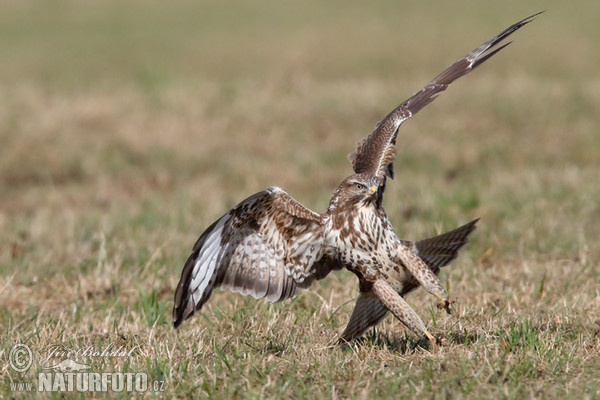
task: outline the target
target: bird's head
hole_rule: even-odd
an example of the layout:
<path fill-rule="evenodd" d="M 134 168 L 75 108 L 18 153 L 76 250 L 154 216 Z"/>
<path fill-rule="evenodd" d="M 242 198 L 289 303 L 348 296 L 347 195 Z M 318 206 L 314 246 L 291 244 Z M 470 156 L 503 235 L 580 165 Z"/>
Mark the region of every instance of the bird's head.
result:
<path fill-rule="evenodd" d="M 345 179 L 338 187 L 335 191 L 331 200 L 330 209 L 341 205 L 342 204 L 359 204 L 361 203 L 365 205 L 375 204 L 382 193 L 383 183 L 381 179 L 375 176 L 362 174 L 355 174 Z"/>

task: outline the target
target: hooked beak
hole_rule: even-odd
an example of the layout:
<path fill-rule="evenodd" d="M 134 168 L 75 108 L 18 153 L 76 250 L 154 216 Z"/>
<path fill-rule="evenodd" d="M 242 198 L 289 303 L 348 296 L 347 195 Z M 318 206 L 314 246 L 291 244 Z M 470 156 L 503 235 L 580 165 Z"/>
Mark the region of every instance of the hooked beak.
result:
<path fill-rule="evenodd" d="M 372 196 L 376 194 L 378 190 L 378 187 L 374 185 L 370 189 L 370 194 L 368 195 Z"/>

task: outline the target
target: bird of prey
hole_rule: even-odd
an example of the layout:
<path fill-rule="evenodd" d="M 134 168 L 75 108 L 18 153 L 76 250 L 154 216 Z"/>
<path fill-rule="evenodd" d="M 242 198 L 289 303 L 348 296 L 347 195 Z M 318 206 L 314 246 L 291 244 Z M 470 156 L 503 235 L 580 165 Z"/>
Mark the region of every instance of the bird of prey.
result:
<path fill-rule="evenodd" d="M 437 276 L 441 268 L 454 261 L 476 227 L 477 219 L 447 233 L 415 242 L 399 239 L 382 206 L 382 201 L 387 178 L 393 178 L 397 133 L 401 124 L 431 102 L 454 81 L 475 69 L 510 43 L 499 45 L 507 37 L 534 19 L 539 13 L 515 23 L 450 66 L 387 115 L 364 140 L 357 144 L 355 152 L 349 156 L 354 172 L 335 189 L 325 214 L 316 213 L 303 206 L 279 187 L 271 187 L 247 198 L 209 226 L 197 241 L 184 267 L 175 293 L 173 315 L 175 328 L 189 318 L 207 302 L 214 288 L 227 289 L 274 303 L 296 296 L 300 290 L 310 287 L 314 281 L 324 278 L 333 270 L 347 269 L 358 277 L 360 293 L 348 324 L 340 338 L 340 342 L 347 342 L 361 335 L 369 328 L 379 323 L 389 311 L 417 336 L 425 336 L 434 344 L 438 342 L 403 297 L 420 286 L 439 299 L 438 307 L 450 311 L 447 293 Z"/>

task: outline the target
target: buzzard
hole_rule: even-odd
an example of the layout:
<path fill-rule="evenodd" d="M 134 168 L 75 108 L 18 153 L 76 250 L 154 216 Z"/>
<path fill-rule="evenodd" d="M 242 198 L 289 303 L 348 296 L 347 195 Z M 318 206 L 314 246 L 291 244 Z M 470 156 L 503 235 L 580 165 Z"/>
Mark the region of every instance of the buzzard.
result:
<path fill-rule="evenodd" d="M 275 303 L 296 296 L 300 289 L 309 288 L 314 281 L 324 278 L 333 270 L 348 269 L 358 277 L 360 293 L 348 324 L 340 338 L 340 342 L 347 342 L 361 335 L 369 328 L 379 323 L 389 311 L 418 336 L 424 335 L 435 344 L 437 340 L 426 328 L 422 320 L 404 300 L 404 296 L 421 286 L 440 300 L 438 306 L 450 312 L 447 292 L 437 278 L 440 269 L 454 261 L 476 227 L 477 219 L 449 232 L 415 242 L 399 239 L 382 206 L 382 201 L 387 178 L 393 178 L 397 135 L 400 125 L 432 101 L 454 81 L 476 68 L 510 43 L 499 45 L 507 37 L 534 19 L 538 12 L 512 25 L 453 64 L 388 114 L 365 139 L 357 144 L 355 152 L 349 156 L 354 172 L 334 190 L 327 211 L 322 214 L 309 210 L 279 187 L 272 187 L 248 197 L 208 227 L 197 241 L 184 267 L 175 293 L 173 315 L 175 328 L 189 318 L 207 302 L 214 288 L 227 289 Z"/>

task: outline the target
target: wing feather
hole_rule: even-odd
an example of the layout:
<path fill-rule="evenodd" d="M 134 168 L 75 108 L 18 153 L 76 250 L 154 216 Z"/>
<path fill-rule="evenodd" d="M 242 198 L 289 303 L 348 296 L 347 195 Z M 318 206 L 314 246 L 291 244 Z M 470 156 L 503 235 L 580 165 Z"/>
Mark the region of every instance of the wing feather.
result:
<path fill-rule="evenodd" d="M 440 268 L 451 264 L 458 256 L 459 252 L 468 242 L 468 238 L 472 232 L 476 229 L 476 225 L 480 218 L 478 218 L 458 228 L 434 237 L 420 240 L 415 242 L 416 251 L 420 258 L 435 272 Z"/>
<path fill-rule="evenodd" d="M 247 198 L 215 222 L 201 235 L 185 265 L 176 291 L 173 311 L 174 325 L 178 326 L 206 303 L 214 288 L 227 289 L 257 298 L 264 298 L 270 302 L 276 302 L 295 296 L 299 287 L 306 288 L 316 279 L 326 276 L 329 271 L 323 271 L 328 266 L 320 261 L 324 255 L 323 245 L 325 217 L 304 207 L 280 188 L 272 187 Z M 320 268 L 313 267 L 316 262 Z"/>
<path fill-rule="evenodd" d="M 358 142 L 355 152 L 348 156 L 356 173 L 368 173 L 383 178 L 388 177 L 393 178 L 393 163 L 395 156 L 395 145 L 398 130 L 401 124 L 431 102 L 455 80 L 467 74 L 487 60 L 510 43 L 494 48 L 498 44 L 520 28 L 533 20 L 540 12 L 526 18 L 512 25 L 493 38 L 484 43 L 462 58 L 457 61 L 441 73 L 388 114 L 385 118 L 378 123 L 375 129 L 365 140 Z"/>

